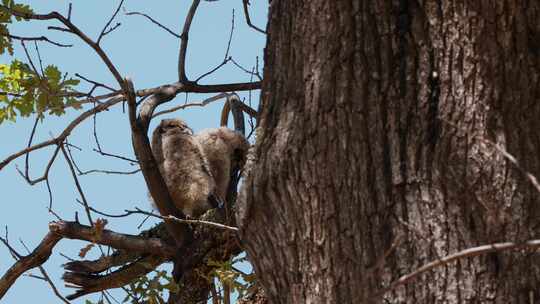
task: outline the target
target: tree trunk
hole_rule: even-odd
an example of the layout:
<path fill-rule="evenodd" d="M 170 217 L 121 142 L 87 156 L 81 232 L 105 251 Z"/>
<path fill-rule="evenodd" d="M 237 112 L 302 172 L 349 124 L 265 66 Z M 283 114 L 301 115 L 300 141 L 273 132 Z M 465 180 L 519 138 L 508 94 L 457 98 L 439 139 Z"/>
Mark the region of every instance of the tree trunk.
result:
<path fill-rule="evenodd" d="M 272 0 L 270 9 L 260 121 L 256 146 L 243 187 L 238 217 L 242 240 L 271 303 L 370 303 L 374 302 L 399 303 L 540 303 L 540 259 L 534 250 L 508 251 L 461 259 L 428 272 L 409 283 L 378 296 L 391 282 L 429 262 L 467 248 L 502 241 L 521 241 L 538 237 L 540 230 L 540 195 L 529 180 L 501 151 L 506 151 L 518 159 L 520 168 L 540 177 L 540 1 L 442 1 Z"/>

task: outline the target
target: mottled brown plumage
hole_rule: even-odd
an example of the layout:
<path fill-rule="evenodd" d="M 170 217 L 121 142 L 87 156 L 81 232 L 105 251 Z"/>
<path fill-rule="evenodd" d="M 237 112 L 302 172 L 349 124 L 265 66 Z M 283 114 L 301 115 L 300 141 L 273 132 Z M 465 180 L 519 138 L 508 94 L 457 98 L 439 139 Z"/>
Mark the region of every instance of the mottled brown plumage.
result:
<path fill-rule="evenodd" d="M 248 142 L 243 135 L 233 130 L 224 127 L 203 130 L 196 134 L 195 138 L 200 144 L 209 163 L 210 169 L 216 185 L 216 193 L 219 197 L 221 201 L 225 200 L 230 180 L 230 176 L 231 168 L 236 167 L 242 167 L 244 163 L 249 146 Z"/>
<path fill-rule="evenodd" d="M 209 165 L 199 141 L 194 138 L 192 130 L 181 119 L 164 119 L 153 132 L 152 141 L 152 150 L 160 171 L 166 183 L 175 206 L 179 209 L 186 215 L 192 217 L 198 217 L 211 207 L 208 201 L 209 196 L 213 194 L 216 186 Z"/>

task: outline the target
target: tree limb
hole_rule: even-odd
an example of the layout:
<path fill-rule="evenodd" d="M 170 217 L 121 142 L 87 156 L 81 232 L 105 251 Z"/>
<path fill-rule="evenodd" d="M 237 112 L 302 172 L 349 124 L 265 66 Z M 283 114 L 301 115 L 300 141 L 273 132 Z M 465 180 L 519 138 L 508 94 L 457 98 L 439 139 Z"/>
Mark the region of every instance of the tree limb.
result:
<path fill-rule="evenodd" d="M 111 98 L 106 102 L 99 104 L 93 108 L 89 110 L 84 112 L 76 118 L 63 130 L 61 134 L 54 138 L 31 146 L 24 149 L 9 156 L 0 163 L 0 171 L 13 160 L 30 152 L 49 146 L 53 145 L 57 145 L 61 143 L 70 135 L 74 128 L 78 126 L 82 122 L 89 117 L 97 113 L 101 112 L 118 103 L 123 100 L 123 95 L 118 95 Z"/>
<path fill-rule="evenodd" d="M 179 82 L 183 83 L 187 83 L 189 82 L 187 78 L 185 68 L 185 64 L 187 52 L 188 39 L 190 27 L 198 6 L 201 0 L 193 0 L 192 4 L 187 14 L 184 24 L 181 36 L 181 40 L 179 54 L 178 66 Z"/>
<path fill-rule="evenodd" d="M 130 79 L 125 79 L 125 86 L 127 89 L 127 97 L 129 120 L 132 133 L 132 140 L 133 148 L 150 193 L 160 213 L 165 216 L 171 215 L 185 220 L 185 215 L 179 210 L 175 206 L 171 198 L 167 187 L 162 177 L 152 153 L 148 137 L 148 127 L 152 114 L 148 117 L 144 117 L 141 112 L 141 117 L 137 118 L 136 107 L 136 98 L 133 84 Z M 177 247 L 181 247 L 189 236 L 190 230 L 188 226 L 169 220 L 165 220 L 166 226 L 171 236 L 175 238 Z M 154 94 L 148 100 L 156 100 L 172 98 L 167 92 L 163 94 Z"/>
<path fill-rule="evenodd" d="M 42 265 L 50 256 L 54 247 L 62 237 L 51 230 L 43 239 L 39 245 L 28 255 L 20 258 L 14 265 L 10 267 L 0 280 L 0 299 L 6 294 L 7 290 L 11 287 L 18 277 L 28 270 Z"/>
<path fill-rule="evenodd" d="M 83 225 L 76 222 L 59 221 L 49 224 L 50 229 L 63 238 L 83 240 L 108 246 L 118 249 L 122 249 L 136 252 L 156 255 L 168 258 L 174 256 L 176 249 L 172 246 L 164 242 L 158 238 L 147 238 L 135 235 L 124 234 L 115 232 L 105 229 L 98 234 L 96 234 L 96 230 L 89 226 Z"/>
<path fill-rule="evenodd" d="M 135 262 L 121 268 L 106 275 L 95 275 L 83 273 L 71 272 L 66 272 L 62 278 L 67 282 L 82 287 L 78 291 L 66 297 L 68 300 L 72 300 L 87 294 L 114 288 L 118 288 L 127 285 L 135 279 L 152 271 L 167 259 L 159 256 L 148 255 L 143 257 Z"/>
<path fill-rule="evenodd" d="M 107 270 L 111 268 L 121 266 L 127 264 L 136 260 L 141 257 L 141 254 L 132 251 L 122 250 L 116 250 L 110 255 L 102 256 L 95 260 L 91 260 L 71 261 L 63 265 L 64 269 L 72 272 L 85 273 L 99 273 Z"/>
<path fill-rule="evenodd" d="M 136 92 L 136 96 L 143 97 L 154 94 L 151 99 L 143 104 L 143 109 L 146 109 L 146 112 L 153 112 L 158 105 L 171 100 L 178 94 L 183 92 L 196 93 L 220 93 L 230 91 L 246 91 L 260 89 L 261 82 L 249 82 L 245 83 L 235 83 L 227 84 L 205 85 L 186 84 L 175 83 L 153 88 L 143 89 Z M 0 171 L 12 161 L 30 152 L 52 145 L 56 145 L 64 140 L 70 135 L 74 128 L 78 126 L 81 122 L 95 114 L 103 111 L 120 102 L 125 100 L 125 96 L 120 92 L 115 92 L 96 97 L 89 98 L 86 100 L 95 100 L 109 98 L 106 102 L 98 104 L 97 106 L 83 113 L 70 123 L 59 136 L 24 149 L 9 156 L 0 162 Z M 145 115 L 143 122 L 147 130 L 150 119 L 153 115 Z"/>
<path fill-rule="evenodd" d="M 437 267 L 442 266 L 462 258 L 473 257 L 489 253 L 507 250 L 526 249 L 524 248 L 535 249 L 540 247 L 540 240 L 531 240 L 520 243 L 508 242 L 490 244 L 466 249 L 428 263 L 409 274 L 403 276 L 393 282 L 386 288 L 378 292 L 373 296 L 377 298 L 401 285 L 408 283 L 424 273 Z"/>
<path fill-rule="evenodd" d="M 252 24 L 250 17 L 248 5 L 249 5 L 249 0 L 242 0 L 243 2 L 244 13 L 246 21 L 246 22 L 248 25 L 250 27 L 259 32 L 263 34 L 266 34 L 266 31 L 263 30 L 256 26 Z"/>

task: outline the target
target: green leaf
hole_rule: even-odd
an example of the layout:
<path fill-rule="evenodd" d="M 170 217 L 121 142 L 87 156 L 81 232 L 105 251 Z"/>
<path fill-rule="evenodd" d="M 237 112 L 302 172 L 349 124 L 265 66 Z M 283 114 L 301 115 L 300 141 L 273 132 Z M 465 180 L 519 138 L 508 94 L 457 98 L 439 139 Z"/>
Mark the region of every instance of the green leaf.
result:
<path fill-rule="evenodd" d="M 44 69 L 44 75 L 40 76 L 27 65 L 15 59 L 11 64 L 0 64 L 0 91 L 6 94 L 0 94 L 0 102 L 7 104 L 5 108 L 3 117 L 0 121 L 1 124 L 5 119 L 14 120 L 18 116 L 26 117 L 34 113 L 42 117 L 46 111 L 50 114 L 59 116 L 64 114 L 66 107 L 72 107 L 75 109 L 81 109 L 81 106 L 74 97 L 69 96 L 69 93 L 75 92 L 74 86 L 79 85 L 79 80 L 65 77 L 62 77 L 62 74 L 56 66 L 50 65 Z"/>
<path fill-rule="evenodd" d="M 59 84 L 61 77 L 61 73 L 56 66 L 52 65 L 50 65 L 46 67 L 44 71 L 44 75 L 47 79 L 50 84 Z"/>
<path fill-rule="evenodd" d="M 11 55 L 13 55 L 12 39 L 8 37 L 9 31 L 7 25 L 8 24 L 12 23 L 12 16 L 9 11 L 4 9 L 0 9 L 0 55 L 4 54 L 6 51 Z M 11 0 L 2 0 L 3 5 L 14 11 L 27 14 L 34 12 L 28 5 L 20 4 L 16 4 Z M 19 17 L 14 17 L 18 21 L 24 20 L 23 18 Z"/>

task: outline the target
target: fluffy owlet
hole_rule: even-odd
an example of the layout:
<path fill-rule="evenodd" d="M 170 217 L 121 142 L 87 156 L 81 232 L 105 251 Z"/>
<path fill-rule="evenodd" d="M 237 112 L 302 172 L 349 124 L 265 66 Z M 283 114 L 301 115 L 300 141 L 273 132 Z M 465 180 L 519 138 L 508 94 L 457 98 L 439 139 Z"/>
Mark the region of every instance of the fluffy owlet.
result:
<path fill-rule="evenodd" d="M 164 119 L 153 132 L 152 141 L 152 148 L 153 154 L 168 188 L 172 199 L 176 207 L 181 210 L 186 215 L 192 217 L 198 217 L 212 207 L 208 201 L 210 196 L 214 194 L 216 185 L 210 169 L 209 164 L 199 143 L 195 138 L 191 129 L 181 119 Z"/>
<path fill-rule="evenodd" d="M 222 202 L 225 200 L 230 180 L 231 168 L 241 168 L 244 164 L 246 155 L 250 145 L 243 135 L 233 130 L 223 127 L 219 128 L 209 129 L 203 130 L 196 134 L 195 139 L 201 144 L 205 156 L 209 163 L 210 169 L 216 185 L 216 193 Z"/>

